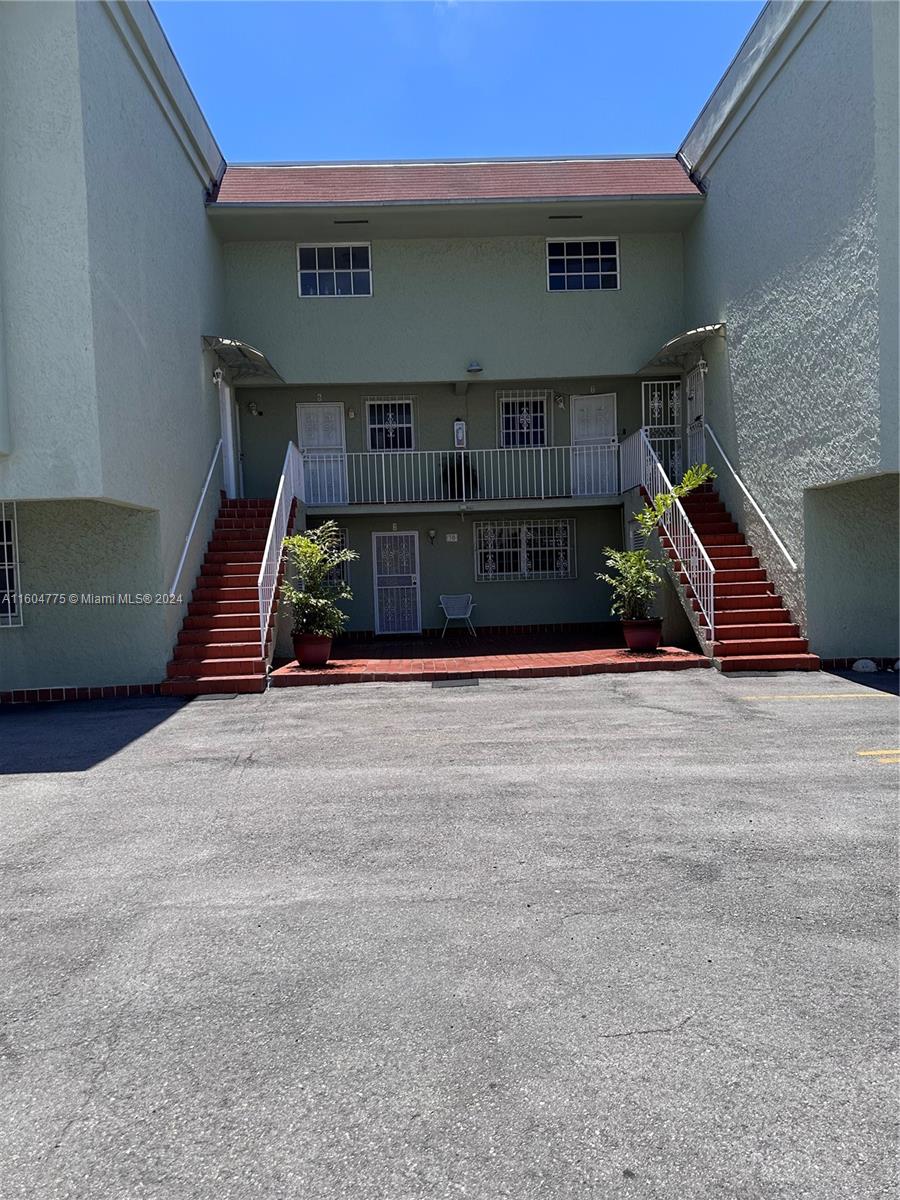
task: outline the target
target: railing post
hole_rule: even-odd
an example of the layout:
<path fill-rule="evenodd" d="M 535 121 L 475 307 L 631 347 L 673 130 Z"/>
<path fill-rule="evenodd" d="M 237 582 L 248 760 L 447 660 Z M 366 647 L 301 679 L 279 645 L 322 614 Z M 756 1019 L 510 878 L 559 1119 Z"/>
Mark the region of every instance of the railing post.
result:
<path fill-rule="evenodd" d="M 465 503 L 467 499 L 466 480 L 466 450 L 460 450 L 460 482 L 462 503 Z"/>

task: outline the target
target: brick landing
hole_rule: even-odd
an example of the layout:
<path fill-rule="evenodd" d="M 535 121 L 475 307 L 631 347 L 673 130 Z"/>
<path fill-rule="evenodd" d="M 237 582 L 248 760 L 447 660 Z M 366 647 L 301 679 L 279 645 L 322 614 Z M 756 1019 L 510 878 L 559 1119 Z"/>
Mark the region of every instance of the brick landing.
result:
<path fill-rule="evenodd" d="M 632 653 L 618 645 L 602 644 L 603 638 L 526 637 L 493 637 L 383 641 L 364 644 L 337 644 L 327 668 L 301 668 L 293 661 L 277 666 L 269 680 L 275 687 L 349 683 L 414 681 L 424 682 L 464 678 L 531 678 L 625 672 L 671 670 L 710 667 L 706 656 L 673 647 L 663 647 L 655 653 Z"/>

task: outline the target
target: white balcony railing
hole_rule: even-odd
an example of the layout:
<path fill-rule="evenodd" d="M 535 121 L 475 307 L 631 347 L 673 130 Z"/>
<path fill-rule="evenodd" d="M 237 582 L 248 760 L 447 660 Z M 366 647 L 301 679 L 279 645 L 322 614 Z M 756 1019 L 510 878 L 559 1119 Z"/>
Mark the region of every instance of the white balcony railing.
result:
<path fill-rule="evenodd" d="M 443 502 L 471 503 L 481 501 L 570 498 L 615 495 L 619 493 L 619 448 L 617 444 L 452 451 L 403 451 L 340 454 L 303 451 L 306 503 L 310 506 Z"/>

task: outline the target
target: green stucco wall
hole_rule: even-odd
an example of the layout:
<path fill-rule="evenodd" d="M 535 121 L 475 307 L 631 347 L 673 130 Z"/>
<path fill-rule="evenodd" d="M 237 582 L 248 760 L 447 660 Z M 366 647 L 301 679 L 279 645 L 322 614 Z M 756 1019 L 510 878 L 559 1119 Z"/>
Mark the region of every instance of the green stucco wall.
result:
<path fill-rule="evenodd" d="M 826 658 L 900 657 L 900 632 L 897 619 L 900 530 L 898 511 L 900 476 L 885 475 L 806 492 L 804 507 L 806 535 L 806 573 L 809 637 L 817 653 Z"/>
<path fill-rule="evenodd" d="M 896 367 L 896 322 L 886 346 L 879 304 L 896 305 L 896 284 L 882 292 L 886 277 L 896 277 L 896 222 L 883 206 L 884 187 L 875 164 L 891 142 L 896 157 L 897 112 L 884 105 L 876 147 L 876 58 L 890 55 L 896 72 L 897 38 L 874 49 L 877 23 L 896 23 L 896 5 L 834 4 L 804 6 L 779 53 L 780 70 L 770 69 L 753 93 L 698 161 L 709 191 L 703 208 L 685 236 L 685 298 L 687 326 L 726 321 L 728 342 L 707 344 L 706 413 L 733 463 L 800 567 L 793 574 L 726 472 L 720 471 L 718 486 L 728 506 L 745 529 L 801 626 L 805 625 L 810 571 L 805 569 L 804 490 L 884 470 L 896 453 Z M 886 406 L 895 415 L 883 422 Z"/>
<path fill-rule="evenodd" d="M 414 395 L 415 446 L 417 450 L 447 450 L 453 447 L 453 423 L 456 418 L 467 420 L 468 449 L 495 448 L 498 444 L 497 389 L 543 389 L 564 394 L 564 409 L 550 403 L 551 445 L 569 445 L 571 441 L 569 395 L 615 393 L 617 397 L 617 426 L 620 438 L 638 428 L 641 422 L 641 380 L 634 378 L 590 377 L 572 379 L 514 380 L 472 384 L 466 396 L 455 396 L 452 385 L 444 383 L 377 385 L 329 385 L 318 389 L 292 387 L 239 389 L 237 393 L 240 413 L 245 495 L 250 496 L 272 496 L 276 489 L 288 440 L 298 442 L 297 403 L 336 402 L 343 404 L 348 453 L 366 450 L 365 397 L 402 393 Z M 256 405 L 257 416 L 250 411 L 249 404 Z"/>
<path fill-rule="evenodd" d="M 228 315 L 234 334 L 263 349 L 288 383 L 321 384 L 463 379 L 468 361 L 478 359 L 488 379 L 632 373 L 681 325 L 682 305 L 681 233 L 627 234 L 620 238 L 621 289 L 616 292 L 547 293 L 545 239 L 536 237 L 375 240 L 372 245 L 374 295 L 367 298 L 298 298 L 295 242 L 232 243 L 225 246 Z M 303 241 L 302 226 L 298 224 L 297 241 Z"/>
<path fill-rule="evenodd" d="M 161 605 L 91 604 L 79 602 L 82 594 L 155 593 L 160 575 L 158 514 L 101 502 L 69 501 L 17 504 L 21 592 L 77 594 L 78 604 L 34 603 L 23 606 L 24 624 L 21 628 L 0 628 L 0 690 L 68 686 L 89 686 L 157 682 L 163 679 L 172 644 L 166 625 L 165 610 Z"/>

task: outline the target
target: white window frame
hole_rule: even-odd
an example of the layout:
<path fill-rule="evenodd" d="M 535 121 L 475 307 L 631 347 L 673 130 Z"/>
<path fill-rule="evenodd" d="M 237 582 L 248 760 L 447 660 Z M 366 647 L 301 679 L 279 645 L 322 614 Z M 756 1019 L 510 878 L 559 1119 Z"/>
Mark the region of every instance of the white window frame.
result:
<path fill-rule="evenodd" d="M 298 298 L 305 300 L 334 299 L 370 299 L 374 293 L 374 277 L 372 247 L 371 242 L 353 241 L 306 243 L 296 243 L 296 262 Z M 327 248 L 336 249 L 345 247 L 354 248 L 367 248 L 369 261 L 368 273 L 369 277 L 369 292 L 365 294 L 326 294 L 306 295 L 302 292 L 301 279 L 300 252 L 304 249 L 312 249 Z M 315 272 L 318 277 L 319 272 L 318 265 Z M 351 274 L 353 269 L 351 265 Z"/>
<path fill-rule="evenodd" d="M 407 453 L 416 449 L 416 406 L 417 396 L 413 394 L 398 394 L 392 395 L 363 397 L 365 408 L 365 436 L 366 452 L 371 453 Z M 410 420 L 409 424 L 411 444 L 407 447 L 391 447 L 377 448 L 372 445 L 371 433 L 370 412 L 373 407 L 379 404 L 408 404 L 410 412 Z"/>
<path fill-rule="evenodd" d="M 23 626 L 23 608 L 20 598 L 22 592 L 18 543 L 16 502 L 11 501 L 0 501 L 0 594 L 10 596 L 8 612 L 0 611 L 0 629 L 9 628 L 19 628 Z M 3 536 L 8 522 L 10 529 L 9 541 Z"/>
<path fill-rule="evenodd" d="M 577 237 L 547 237 L 545 244 L 545 257 L 546 289 L 549 294 L 558 295 L 586 294 L 595 295 L 621 290 L 622 276 L 621 264 L 620 241 L 619 236 L 607 235 L 582 235 Z M 550 260 L 549 247 L 551 243 L 578 242 L 582 244 L 593 241 L 600 242 L 611 242 L 615 244 L 616 274 L 616 288 L 603 288 L 601 278 L 601 287 L 596 289 L 550 289 Z M 598 258 L 610 256 L 598 255 Z M 585 256 L 581 254 L 582 262 Z"/>
<path fill-rule="evenodd" d="M 513 389 L 496 391 L 497 409 L 497 447 L 504 450 L 519 450 L 545 448 L 553 445 L 551 392 L 545 389 Z M 504 404 L 533 403 L 537 401 L 543 402 L 544 408 L 544 442 L 538 443 L 533 441 L 526 444 L 508 444 L 504 442 L 503 408 Z"/>
<path fill-rule="evenodd" d="M 473 545 L 475 581 L 481 583 L 509 582 L 564 581 L 577 579 L 576 521 L 572 518 L 553 519 L 537 518 L 527 519 L 477 521 L 473 525 Z M 567 532 L 567 572 L 528 569 L 526 563 L 528 550 L 526 529 L 559 529 L 564 527 Z M 485 570 L 481 558 L 486 552 L 481 544 L 482 532 L 487 528 L 517 534 L 518 547 L 503 547 L 519 554 L 519 571 L 490 572 Z"/>

